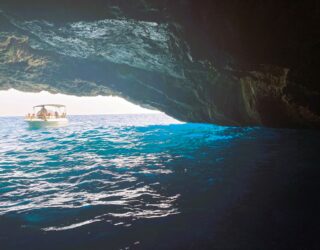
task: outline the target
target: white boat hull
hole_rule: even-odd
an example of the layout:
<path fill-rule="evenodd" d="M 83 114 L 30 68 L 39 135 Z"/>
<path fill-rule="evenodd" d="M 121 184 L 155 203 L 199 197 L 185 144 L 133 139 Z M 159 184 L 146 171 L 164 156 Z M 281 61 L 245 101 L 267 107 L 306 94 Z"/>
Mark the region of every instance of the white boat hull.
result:
<path fill-rule="evenodd" d="M 26 119 L 24 120 L 28 123 L 30 127 L 55 127 L 64 126 L 68 124 L 68 119 L 66 118 L 48 119 L 46 120 L 35 118 L 37 119 Z"/>

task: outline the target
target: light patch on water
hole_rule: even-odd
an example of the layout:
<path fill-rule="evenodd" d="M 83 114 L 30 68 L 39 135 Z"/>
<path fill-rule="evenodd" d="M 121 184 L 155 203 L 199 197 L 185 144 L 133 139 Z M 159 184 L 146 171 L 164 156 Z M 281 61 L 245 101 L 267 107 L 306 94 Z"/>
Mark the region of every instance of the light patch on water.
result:
<path fill-rule="evenodd" d="M 82 222 L 73 224 L 68 226 L 60 227 L 50 227 L 44 228 L 41 230 L 46 231 L 61 231 L 73 229 L 80 227 L 97 222 L 102 221 L 98 219 L 92 219 L 94 220 L 89 220 Z"/>

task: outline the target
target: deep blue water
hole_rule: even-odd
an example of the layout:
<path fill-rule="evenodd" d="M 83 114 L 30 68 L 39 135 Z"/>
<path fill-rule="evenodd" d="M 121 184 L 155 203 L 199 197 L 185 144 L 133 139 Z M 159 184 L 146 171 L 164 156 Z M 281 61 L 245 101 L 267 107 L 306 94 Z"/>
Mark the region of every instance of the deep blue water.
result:
<path fill-rule="evenodd" d="M 145 115 L 71 116 L 69 126 L 57 128 L 29 129 L 20 117 L 0 117 L 0 249 L 226 249 L 316 249 L 320 247 L 318 234 L 319 226 L 319 198 L 320 135 L 317 131 L 256 128 L 223 127 L 211 125 L 179 123 L 163 115 Z"/>

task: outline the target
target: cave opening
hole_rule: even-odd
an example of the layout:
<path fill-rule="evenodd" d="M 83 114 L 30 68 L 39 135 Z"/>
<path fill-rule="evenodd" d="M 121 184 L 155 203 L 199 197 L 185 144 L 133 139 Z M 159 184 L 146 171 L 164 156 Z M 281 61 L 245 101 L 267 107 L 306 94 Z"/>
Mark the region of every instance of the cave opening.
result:
<path fill-rule="evenodd" d="M 159 114 L 162 112 L 152 109 L 144 108 L 117 96 L 78 96 L 62 94 L 58 93 L 54 94 L 47 91 L 36 92 L 24 92 L 14 89 L 0 91 L 0 107 L 6 107 L 5 109 L 1 109 L 0 114 L 2 116 L 22 116 L 26 114 L 29 108 L 42 103 L 64 103 L 68 108 L 68 113 L 71 115 L 100 115 L 117 114 L 115 115 L 124 114 Z"/>
<path fill-rule="evenodd" d="M 53 115 L 57 111 L 57 115 L 65 112 L 70 123 L 71 128 L 74 123 L 85 124 L 88 122 L 100 126 L 133 126 L 137 127 L 141 126 L 158 125 L 181 124 L 181 122 L 169 116 L 162 112 L 152 108 L 143 107 L 118 96 L 104 96 L 100 95 L 92 96 L 79 96 L 56 93 L 51 93 L 47 91 L 35 92 L 30 92 L 20 91 L 12 88 L 8 90 L 0 90 L 0 117 L 8 118 L 13 117 L 23 117 L 27 119 L 34 116 L 38 117 L 38 113 L 40 110 L 39 106 L 44 105 L 50 105 L 49 110 L 47 106 L 48 113 Z M 61 110 L 56 110 L 51 107 L 52 104 L 66 106 Z M 18 118 L 22 122 L 24 119 Z"/>
<path fill-rule="evenodd" d="M 173 118 L 158 110 L 140 106 L 116 95 L 112 96 L 104 96 L 100 95 L 92 96 L 79 96 L 56 93 L 51 93 L 47 91 L 35 92 L 28 92 L 20 91 L 12 88 L 8 90 L 0 90 L 0 117 L 11 119 L 17 119 L 21 122 L 26 121 L 30 118 L 35 117 L 39 117 L 40 106 L 44 104 L 49 116 L 46 115 L 46 119 L 59 118 L 60 115 L 65 116 L 69 122 L 70 129 L 74 129 L 74 124 L 85 124 L 89 123 L 95 126 L 111 127 L 118 126 L 123 127 L 132 126 L 136 127 L 143 126 L 181 124 L 181 122 Z M 36 129 L 43 128 L 43 126 L 38 127 L 31 126 Z"/>

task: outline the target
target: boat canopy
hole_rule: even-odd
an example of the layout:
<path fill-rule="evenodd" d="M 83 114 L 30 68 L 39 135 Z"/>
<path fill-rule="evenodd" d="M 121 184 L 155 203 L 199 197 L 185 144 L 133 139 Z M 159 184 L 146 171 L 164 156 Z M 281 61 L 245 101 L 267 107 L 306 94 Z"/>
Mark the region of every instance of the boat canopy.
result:
<path fill-rule="evenodd" d="M 63 108 L 67 107 L 65 105 L 57 104 L 44 104 L 40 105 L 37 105 L 32 108 L 35 108 L 42 107 L 40 108 L 45 107 L 55 107 L 60 108 L 65 107 Z"/>

